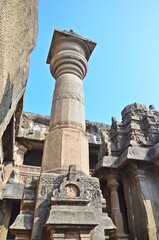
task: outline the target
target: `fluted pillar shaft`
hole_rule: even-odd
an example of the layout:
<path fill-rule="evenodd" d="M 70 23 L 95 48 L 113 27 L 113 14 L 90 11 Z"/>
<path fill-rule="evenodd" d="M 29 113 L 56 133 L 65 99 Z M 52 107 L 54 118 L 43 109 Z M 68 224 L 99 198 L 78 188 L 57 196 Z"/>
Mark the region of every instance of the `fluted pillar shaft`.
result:
<path fill-rule="evenodd" d="M 67 171 L 70 164 L 76 165 L 78 171 L 88 174 L 89 172 L 88 145 L 88 141 L 85 135 L 85 117 L 84 102 L 83 83 L 82 81 L 87 72 L 87 62 L 95 46 L 95 43 L 72 32 L 55 30 L 49 53 L 47 61 L 50 65 L 50 70 L 52 75 L 56 81 L 53 99 L 49 131 L 47 135 L 44 147 L 42 166 L 42 171 Z"/>

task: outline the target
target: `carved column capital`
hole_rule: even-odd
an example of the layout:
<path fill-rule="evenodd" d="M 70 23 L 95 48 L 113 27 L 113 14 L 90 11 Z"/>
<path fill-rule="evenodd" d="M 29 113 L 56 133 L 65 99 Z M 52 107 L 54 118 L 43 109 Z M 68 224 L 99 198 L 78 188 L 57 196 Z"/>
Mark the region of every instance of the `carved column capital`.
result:
<path fill-rule="evenodd" d="M 119 186 L 119 184 L 115 179 L 111 179 L 109 180 L 108 178 L 108 182 L 107 185 L 109 189 L 113 190 L 117 190 Z"/>
<path fill-rule="evenodd" d="M 141 170 L 137 169 L 134 173 L 135 174 L 135 178 L 138 182 L 139 181 L 143 180 L 144 182 L 145 178 L 145 170 Z"/>
<path fill-rule="evenodd" d="M 135 177 L 135 178 L 138 182 L 140 180 L 141 182 L 141 180 L 145 181 L 146 173 L 150 166 L 146 164 L 135 163 L 131 163 L 130 167 L 128 167 L 132 170 L 131 171 Z"/>
<path fill-rule="evenodd" d="M 107 182 L 113 180 L 114 180 L 118 181 L 119 177 L 119 173 L 118 169 L 116 169 L 106 168 L 102 170 L 103 177 Z"/>
<path fill-rule="evenodd" d="M 86 75 L 88 66 L 87 67 L 87 62 L 84 56 L 76 51 L 72 50 L 65 50 L 61 51 L 52 57 L 50 64 L 50 70 L 52 74 L 52 76 L 56 79 L 63 74 L 71 73 L 77 76 L 81 79 L 83 79 L 85 76 Z"/>
<path fill-rule="evenodd" d="M 48 61 L 50 64 L 50 69 L 52 76 L 56 79 L 63 74 L 73 74 L 77 76 L 81 79 L 82 79 L 86 76 L 88 66 L 87 65 L 87 61 L 89 57 L 90 53 L 90 51 L 87 44 L 81 39 L 76 38 L 72 36 L 68 36 L 66 37 L 61 37 L 55 41 L 50 50 Z"/>

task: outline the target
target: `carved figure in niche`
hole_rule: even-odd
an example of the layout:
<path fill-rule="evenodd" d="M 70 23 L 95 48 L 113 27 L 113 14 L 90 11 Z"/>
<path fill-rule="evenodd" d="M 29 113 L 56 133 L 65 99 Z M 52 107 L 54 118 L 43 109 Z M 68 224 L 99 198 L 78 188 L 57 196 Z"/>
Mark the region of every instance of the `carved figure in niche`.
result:
<path fill-rule="evenodd" d="M 156 110 L 154 106 L 154 105 L 151 104 L 149 107 L 150 112 L 151 111 L 155 111 Z"/>
<path fill-rule="evenodd" d="M 150 105 L 149 108 L 149 113 L 155 117 L 155 119 L 154 119 L 157 124 L 159 122 L 158 117 L 159 119 L 159 112 L 157 111 L 156 110 L 154 106 L 155 105 Z"/>
<path fill-rule="evenodd" d="M 131 106 L 131 115 L 134 116 L 136 115 L 134 110 Z"/>
<path fill-rule="evenodd" d="M 102 159 L 104 156 L 111 156 L 111 141 L 109 136 L 106 132 L 102 132 L 102 140 L 103 138 L 102 144 L 100 148 L 100 150 L 98 154 L 98 160 Z"/>
<path fill-rule="evenodd" d="M 116 118 L 117 117 L 112 116 L 114 117 L 111 118 L 112 122 L 111 128 L 115 128 L 115 130 L 118 126 L 118 122 Z"/>
<path fill-rule="evenodd" d="M 149 107 L 149 113 L 154 116 L 155 116 L 154 112 L 157 110 L 155 109 L 154 105 L 151 104 Z"/>

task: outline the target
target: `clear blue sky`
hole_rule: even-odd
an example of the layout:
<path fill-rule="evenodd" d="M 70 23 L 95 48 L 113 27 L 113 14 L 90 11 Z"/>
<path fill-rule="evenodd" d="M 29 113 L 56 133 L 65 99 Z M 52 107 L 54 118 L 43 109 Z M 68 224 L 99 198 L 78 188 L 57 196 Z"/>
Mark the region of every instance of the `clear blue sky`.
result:
<path fill-rule="evenodd" d="M 89 70 L 84 82 L 86 119 L 110 124 L 112 116 L 116 116 L 119 121 L 121 120 L 120 113 L 125 106 L 131 103 L 136 102 L 145 103 L 147 107 L 151 104 L 155 105 L 156 109 L 159 109 L 159 0 L 68 0 L 60 0 L 56 1 L 50 0 L 40 0 L 39 5 L 39 30 L 36 48 L 31 55 L 31 62 L 30 71 L 25 100 L 24 111 L 42 114 L 46 115 L 50 115 L 54 85 L 54 80 L 51 76 L 48 65 L 46 65 L 46 60 L 54 28 L 65 29 L 67 30 L 72 29 L 78 34 L 96 41 L 97 45 L 89 61 Z"/>

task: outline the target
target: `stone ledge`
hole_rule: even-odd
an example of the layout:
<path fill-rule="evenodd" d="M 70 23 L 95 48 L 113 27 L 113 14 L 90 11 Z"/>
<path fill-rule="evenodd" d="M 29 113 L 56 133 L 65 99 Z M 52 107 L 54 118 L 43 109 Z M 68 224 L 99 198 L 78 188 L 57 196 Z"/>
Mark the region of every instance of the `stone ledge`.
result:
<path fill-rule="evenodd" d="M 134 160 L 139 161 L 147 161 L 145 162 L 151 161 L 151 159 L 148 153 L 149 151 L 149 149 L 148 148 L 134 147 L 129 147 L 118 157 L 110 156 L 106 156 L 101 159 L 97 164 L 95 168 L 95 172 L 104 167 L 113 168 L 118 168 L 125 164 L 128 161 Z"/>

